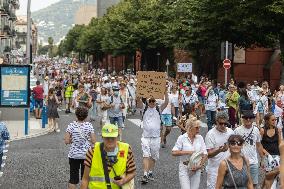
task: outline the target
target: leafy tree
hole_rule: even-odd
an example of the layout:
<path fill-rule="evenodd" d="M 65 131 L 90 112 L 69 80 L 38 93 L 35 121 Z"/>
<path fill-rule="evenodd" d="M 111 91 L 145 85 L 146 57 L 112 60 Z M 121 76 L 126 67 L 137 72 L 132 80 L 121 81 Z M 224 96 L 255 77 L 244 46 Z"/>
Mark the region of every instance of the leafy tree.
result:
<path fill-rule="evenodd" d="M 48 37 L 48 44 L 49 48 L 48 53 L 49 53 L 49 57 L 53 57 L 54 53 L 53 55 L 53 45 L 54 41 L 52 37 Z"/>
<path fill-rule="evenodd" d="M 78 47 L 77 45 L 79 38 L 85 27 L 84 25 L 76 25 L 68 32 L 64 41 L 64 46 L 67 53 L 69 53 L 73 51 L 78 52 L 80 52 L 80 49 L 76 48 Z"/>

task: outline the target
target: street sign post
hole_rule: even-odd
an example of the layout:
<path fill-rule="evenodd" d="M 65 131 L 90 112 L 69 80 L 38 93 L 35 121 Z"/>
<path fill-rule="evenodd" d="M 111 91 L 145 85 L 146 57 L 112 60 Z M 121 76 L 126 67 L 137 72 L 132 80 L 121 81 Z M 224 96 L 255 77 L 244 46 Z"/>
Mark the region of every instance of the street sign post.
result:
<path fill-rule="evenodd" d="M 229 70 L 231 66 L 231 62 L 228 58 L 229 48 L 229 43 L 227 40 L 225 43 L 225 60 L 223 62 L 223 66 L 225 69 L 225 86 L 227 86 L 227 80 L 228 68 Z M 225 65 L 226 63 L 226 67 Z"/>

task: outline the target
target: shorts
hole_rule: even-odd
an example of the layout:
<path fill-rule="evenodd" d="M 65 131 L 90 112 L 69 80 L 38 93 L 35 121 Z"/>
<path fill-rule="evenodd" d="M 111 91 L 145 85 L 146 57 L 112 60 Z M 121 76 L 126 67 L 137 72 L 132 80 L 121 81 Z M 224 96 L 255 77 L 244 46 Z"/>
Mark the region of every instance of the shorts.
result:
<path fill-rule="evenodd" d="M 173 124 L 172 123 L 172 115 L 170 114 L 161 114 L 161 118 L 163 126 L 170 126 L 170 128 Z"/>
<path fill-rule="evenodd" d="M 35 99 L 35 108 L 43 108 L 43 99 Z"/>
<path fill-rule="evenodd" d="M 159 159 L 159 154 L 161 138 L 159 137 L 154 137 L 146 138 L 142 137 L 141 139 L 141 143 L 142 147 L 143 157 L 147 158 L 151 157 L 152 159 L 157 160 Z"/>
<path fill-rule="evenodd" d="M 121 116 L 117 117 L 109 117 L 110 123 L 116 125 L 117 123 L 118 128 L 122 128 L 123 126 L 123 117 Z"/>
<path fill-rule="evenodd" d="M 81 170 L 81 179 L 82 179 L 84 171 L 84 159 L 77 159 L 69 158 L 70 172 L 70 178 L 69 183 L 72 184 L 78 184 L 80 179 L 80 168 Z"/>
<path fill-rule="evenodd" d="M 250 167 L 250 174 L 254 185 L 257 185 L 258 183 L 259 169 L 259 168 L 258 164 L 251 164 Z"/>
<path fill-rule="evenodd" d="M 72 101 L 72 97 L 66 97 L 65 99 L 67 104 L 70 104 Z"/>

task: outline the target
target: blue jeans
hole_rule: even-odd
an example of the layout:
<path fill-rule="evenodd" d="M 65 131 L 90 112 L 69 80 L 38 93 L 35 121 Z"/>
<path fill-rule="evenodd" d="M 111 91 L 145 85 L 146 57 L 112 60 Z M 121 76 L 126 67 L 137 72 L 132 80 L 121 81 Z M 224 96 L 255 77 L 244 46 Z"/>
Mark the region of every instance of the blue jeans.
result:
<path fill-rule="evenodd" d="M 214 111 L 206 110 L 207 119 L 208 131 L 211 129 L 212 129 L 213 124 L 215 124 L 216 118 L 216 111 Z"/>
<path fill-rule="evenodd" d="M 110 123 L 115 125 L 117 123 L 118 128 L 122 128 L 123 126 L 123 117 L 121 116 L 117 117 L 109 117 Z"/>
<path fill-rule="evenodd" d="M 97 105 L 95 101 L 92 103 L 92 107 L 90 113 L 91 113 L 90 116 L 91 119 L 95 119 L 97 114 Z"/>

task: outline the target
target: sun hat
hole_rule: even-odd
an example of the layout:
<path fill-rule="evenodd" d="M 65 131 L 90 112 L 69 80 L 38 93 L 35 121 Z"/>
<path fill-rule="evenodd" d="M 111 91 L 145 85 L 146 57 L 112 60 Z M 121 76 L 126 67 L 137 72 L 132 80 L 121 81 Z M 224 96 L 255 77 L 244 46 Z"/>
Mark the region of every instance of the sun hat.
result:
<path fill-rule="evenodd" d="M 243 116 L 242 114 L 242 118 L 255 118 L 255 114 L 254 116 L 253 111 L 244 111 Z"/>
<path fill-rule="evenodd" d="M 113 138 L 118 137 L 118 127 L 112 124 L 105 124 L 102 129 L 102 137 L 111 137 Z"/>

